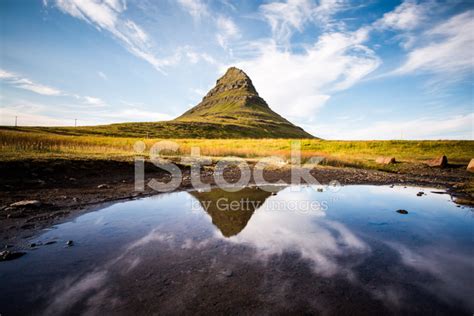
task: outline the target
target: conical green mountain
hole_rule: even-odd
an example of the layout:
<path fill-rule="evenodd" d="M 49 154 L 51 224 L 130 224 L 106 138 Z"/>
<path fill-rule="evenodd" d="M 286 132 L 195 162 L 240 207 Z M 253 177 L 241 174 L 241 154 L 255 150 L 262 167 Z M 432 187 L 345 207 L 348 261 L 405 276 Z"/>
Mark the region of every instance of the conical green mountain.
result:
<path fill-rule="evenodd" d="M 249 77 L 241 70 L 231 66 L 217 82 L 215 87 L 209 91 L 200 103 L 177 118 L 171 121 L 126 123 L 94 126 L 86 126 L 74 128 L 68 127 L 36 127 L 42 131 L 62 134 L 77 135 L 98 135 L 128 137 L 173 138 L 315 138 L 300 127 L 294 125 L 270 109 L 266 102 L 259 96 Z"/>
<path fill-rule="evenodd" d="M 312 138 L 313 136 L 309 134 L 299 127 L 294 125 L 272 110 L 265 101 L 260 97 L 247 74 L 238 68 L 230 67 L 227 71 L 221 78 L 217 80 L 215 88 L 211 89 L 199 104 L 186 112 L 175 120 L 179 122 L 188 122 L 217 123 L 221 124 L 223 129 L 230 128 L 235 131 L 235 136 L 294 138 Z"/>

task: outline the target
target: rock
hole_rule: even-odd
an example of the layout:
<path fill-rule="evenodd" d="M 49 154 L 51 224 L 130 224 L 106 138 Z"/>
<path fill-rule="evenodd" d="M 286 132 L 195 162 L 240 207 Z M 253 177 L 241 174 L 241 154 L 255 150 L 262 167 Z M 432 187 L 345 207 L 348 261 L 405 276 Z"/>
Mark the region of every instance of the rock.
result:
<path fill-rule="evenodd" d="M 6 250 L 0 252 L 0 261 L 3 261 L 14 260 L 26 254 L 23 252 L 14 252 Z"/>
<path fill-rule="evenodd" d="M 66 243 L 67 246 L 73 246 L 74 244 L 75 243 L 71 240 L 68 240 Z"/>
<path fill-rule="evenodd" d="M 73 182 L 77 181 L 77 179 L 72 177 L 68 179 L 70 180 L 69 181 Z"/>
<path fill-rule="evenodd" d="M 422 196 L 426 193 L 420 191 L 420 192 L 417 193 L 417 196 Z"/>
<path fill-rule="evenodd" d="M 96 187 L 99 189 L 104 189 L 109 188 L 109 185 L 105 184 L 101 184 Z"/>
<path fill-rule="evenodd" d="M 400 214 L 405 214 L 403 215 L 408 214 L 408 211 L 404 210 L 405 209 L 402 209 L 395 211 Z"/>
<path fill-rule="evenodd" d="M 17 208 L 36 207 L 38 207 L 42 205 L 42 204 L 40 201 L 36 200 L 24 200 L 10 204 L 10 207 Z"/>
<path fill-rule="evenodd" d="M 38 245 L 35 243 L 31 243 L 30 246 L 32 248 L 34 248 Z"/>
<path fill-rule="evenodd" d="M 219 273 L 223 275 L 226 277 L 232 277 L 233 275 L 233 271 L 231 270 L 224 270 Z"/>
<path fill-rule="evenodd" d="M 49 241 L 44 244 L 45 245 L 51 245 L 56 243 L 56 241 Z"/>
<path fill-rule="evenodd" d="M 471 159 L 468 165 L 466 170 L 472 172 L 474 172 L 474 158 L 472 159 Z"/>
<path fill-rule="evenodd" d="M 374 161 L 379 164 L 383 164 L 385 165 L 392 164 L 396 163 L 396 159 L 393 157 L 379 157 Z"/>
<path fill-rule="evenodd" d="M 428 165 L 431 167 L 436 167 L 443 168 L 447 166 L 448 165 L 448 161 L 447 157 L 443 155 L 444 156 L 439 157 L 428 162 Z"/>

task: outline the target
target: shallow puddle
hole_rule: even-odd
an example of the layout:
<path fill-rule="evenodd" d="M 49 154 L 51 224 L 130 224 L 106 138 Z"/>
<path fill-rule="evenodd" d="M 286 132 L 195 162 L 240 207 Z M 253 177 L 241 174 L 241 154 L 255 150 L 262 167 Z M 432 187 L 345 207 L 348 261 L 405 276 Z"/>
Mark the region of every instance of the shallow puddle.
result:
<path fill-rule="evenodd" d="M 474 309 L 474 214 L 471 208 L 457 207 L 447 194 L 432 193 L 430 189 L 380 186 L 346 186 L 337 190 L 313 186 L 281 188 L 273 194 L 256 188 L 249 188 L 232 193 L 216 189 L 210 192 L 179 192 L 119 203 L 81 216 L 70 222 L 53 227 L 31 241 L 40 246 L 18 259 L 0 263 L 0 314 L 113 314 L 241 313 L 260 314 L 281 313 L 378 314 L 383 313 L 410 314 L 471 314 Z M 65 245 L 68 240 L 74 241 L 72 246 Z"/>

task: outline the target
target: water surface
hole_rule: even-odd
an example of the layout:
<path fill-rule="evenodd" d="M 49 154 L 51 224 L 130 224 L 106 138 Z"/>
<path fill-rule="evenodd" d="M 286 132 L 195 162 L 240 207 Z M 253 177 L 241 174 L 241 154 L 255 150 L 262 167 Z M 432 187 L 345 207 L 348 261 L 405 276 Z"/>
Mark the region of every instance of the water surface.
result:
<path fill-rule="evenodd" d="M 39 244 L 56 240 L 55 244 L 41 246 L 17 260 L 0 263 L 0 314 L 113 314 L 150 313 L 170 314 L 183 313 L 237 313 L 264 314 L 279 313 L 378 314 L 382 313 L 405 314 L 471 314 L 474 309 L 474 220 L 472 208 L 457 207 L 448 195 L 433 193 L 428 189 L 379 186 L 345 186 L 336 192 L 326 189 L 319 193 L 318 187 L 283 187 L 275 195 L 252 187 L 233 194 L 216 189 L 210 192 L 181 192 L 118 203 L 78 217 L 73 221 L 53 227 L 31 241 Z M 66 240 L 74 240 L 74 247 L 65 247 Z M 408 214 L 397 214 L 398 209 L 408 210 Z M 425 196 L 417 196 L 418 191 L 425 191 Z"/>

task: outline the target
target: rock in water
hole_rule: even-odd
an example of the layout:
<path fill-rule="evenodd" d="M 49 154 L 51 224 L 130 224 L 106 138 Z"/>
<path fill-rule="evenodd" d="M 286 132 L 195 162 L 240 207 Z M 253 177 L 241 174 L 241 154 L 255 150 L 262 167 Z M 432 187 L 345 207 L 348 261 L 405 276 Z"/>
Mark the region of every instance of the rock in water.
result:
<path fill-rule="evenodd" d="M 448 164 L 448 160 L 447 157 L 443 155 L 443 156 L 437 158 L 432 160 L 427 164 L 431 167 L 445 168 Z"/>
<path fill-rule="evenodd" d="M 3 261 L 14 260 L 26 254 L 23 252 L 14 252 L 6 250 L 0 252 L 0 261 Z"/>
<path fill-rule="evenodd" d="M 471 159 L 467 167 L 467 171 L 474 172 L 474 158 L 472 159 Z"/>
<path fill-rule="evenodd" d="M 376 163 L 381 164 L 386 164 L 384 165 L 392 164 L 396 163 L 396 161 L 395 157 L 380 157 L 376 158 Z"/>
<path fill-rule="evenodd" d="M 400 214 L 404 214 L 404 215 L 408 214 L 408 211 L 404 210 L 405 209 L 402 209 L 395 211 Z"/>

